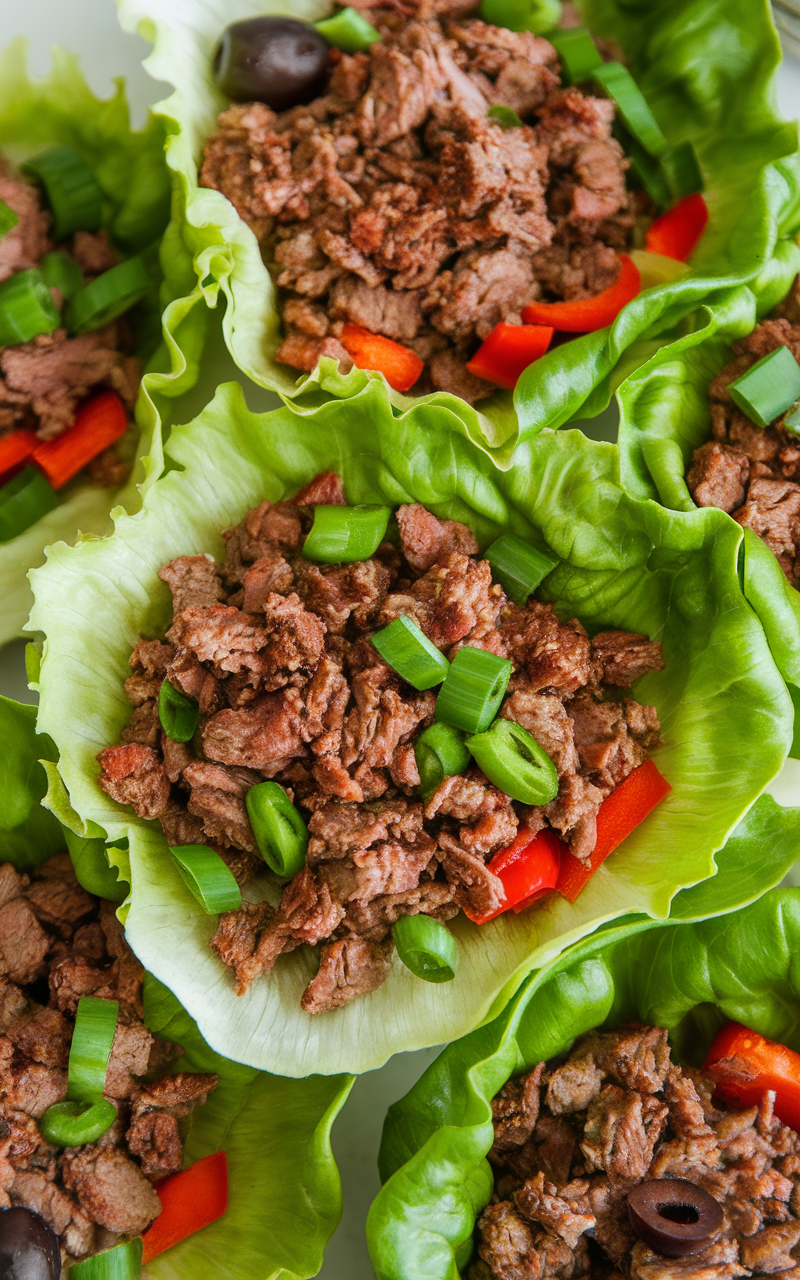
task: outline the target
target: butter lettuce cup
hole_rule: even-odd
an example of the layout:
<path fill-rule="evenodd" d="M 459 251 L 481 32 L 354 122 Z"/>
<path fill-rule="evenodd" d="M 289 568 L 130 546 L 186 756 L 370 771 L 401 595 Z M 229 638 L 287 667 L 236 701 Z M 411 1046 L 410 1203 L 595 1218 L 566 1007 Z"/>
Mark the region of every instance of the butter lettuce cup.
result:
<path fill-rule="evenodd" d="M 103 841 L 78 839 L 40 805 L 48 784 L 43 762 L 56 759 L 54 744 L 35 731 L 36 709 L 1 698 L 0 719 L 4 745 L 0 807 L 0 945 L 3 957 L 3 1117 L 12 1137 L 6 1146 L 0 1248 L 9 1275 L 31 1270 L 48 1280 L 63 1274 L 185 1280 L 203 1273 L 260 1280 L 280 1274 L 306 1279 L 320 1271 L 325 1247 L 341 1216 L 341 1187 L 330 1145 L 330 1129 L 353 1083 L 347 1076 L 287 1080 L 236 1063 L 212 1051 L 175 997 L 139 963 L 125 942 L 122 921 L 125 911 L 124 849 L 117 848 L 118 867 L 110 867 Z"/>
<path fill-rule="evenodd" d="M 29 568 L 42 563 L 49 542 L 108 532 L 113 507 L 136 508 L 145 473 L 142 457 L 151 457 L 150 477 L 158 471 L 161 423 L 170 396 L 194 383 L 205 324 L 200 314 L 187 321 L 179 300 L 185 291 L 178 257 L 169 252 L 159 261 L 159 245 L 169 220 L 169 175 L 163 158 L 164 124 L 150 115 L 142 129 L 132 130 L 122 83 L 107 101 L 91 94 L 74 56 L 56 48 L 51 72 L 38 80 L 27 75 L 25 41 L 16 41 L 0 55 L 0 571 L 0 644 L 20 634 L 32 601 L 26 575 Z M 166 307 L 163 337 L 160 314 Z"/>
<path fill-rule="evenodd" d="M 379 1158 L 383 1187 L 370 1209 L 367 1230 L 371 1258 L 379 1280 L 500 1276 L 548 1266 L 554 1273 L 607 1274 L 614 1265 L 636 1277 L 672 1274 L 767 1274 L 780 1256 L 788 1271 L 799 1235 L 794 1177 L 798 1141 L 797 1051 L 800 1047 L 800 1005 L 796 957 L 800 900 L 797 889 L 775 889 L 741 910 L 693 923 L 692 889 L 673 899 L 677 920 L 612 925 L 575 945 L 527 979 L 499 1017 L 443 1051 L 408 1094 L 388 1110 Z M 720 856 L 719 880 L 727 857 L 755 856 L 765 821 L 778 841 L 797 842 L 799 810 L 780 810 L 766 796 L 756 804 Z M 717 906 L 730 906 L 723 890 Z"/>
<path fill-rule="evenodd" d="M 169 132 L 167 155 L 175 190 L 173 228 L 194 264 L 196 305 L 226 303 L 223 332 L 236 364 L 250 379 L 289 398 L 320 378 L 320 357 L 336 357 L 341 374 L 322 381 L 327 394 L 348 396 L 363 382 L 362 370 L 378 370 L 402 409 L 407 393 L 447 406 L 450 394 L 472 403 L 471 431 L 490 452 L 507 454 L 519 436 L 509 394 L 528 365 L 517 396 L 523 430 L 559 425 L 577 415 L 618 366 L 641 361 L 640 339 L 655 340 L 721 287 L 751 280 L 785 247 L 797 224 L 797 130 L 776 115 L 773 84 L 781 53 L 767 1 L 644 3 L 469 3 L 333 6 L 314 0 L 294 5 L 244 3 L 233 14 L 223 3 L 119 1 L 121 24 L 154 43 L 146 67 L 175 91 L 156 107 Z"/>
<path fill-rule="evenodd" d="M 198 418 L 170 433 L 166 468 L 133 518 L 121 512 L 109 538 L 49 549 L 47 565 L 32 574 L 36 602 L 30 625 L 45 638 L 30 667 L 40 693 L 39 728 L 58 748 L 46 803 L 76 835 L 124 843 L 126 935 L 143 964 L 173 991 L 217 1052 L 290 1076 L 376 1068 L 392 1054 L 455 1036 L 496 1015 L 523 977 L 605 922 L 626 914 L 665 918 L 675 893 L 716 875 L 715 854 L 783 764 L 791 741 L 791 703 L 759 620 L 741 592 L 737 569 L 742 530 L 717 510 L 678 515 L 624 494 L 615 449 L 571 432 L 544 435 L 519 448 L 508 471 L 492 470 L 455 413 L 421 403 L 399 412 L 378 379 L 349 399 L 253 415 L 236 384 L 224 384 Z M 752 896 L 752 872 L 741 867 L 725 879 L 735 902 Z M 779 882 L 786 865 L 765 846 L 761 890 Z"/>

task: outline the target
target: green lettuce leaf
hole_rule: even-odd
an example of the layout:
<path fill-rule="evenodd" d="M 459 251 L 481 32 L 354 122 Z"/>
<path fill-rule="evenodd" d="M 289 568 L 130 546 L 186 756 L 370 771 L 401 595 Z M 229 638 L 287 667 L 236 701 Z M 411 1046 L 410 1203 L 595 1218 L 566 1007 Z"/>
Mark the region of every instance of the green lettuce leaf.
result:
<path fill-rule="evenodd" d="M 706 177 L 711 220 L 687 279 L 647 291 L 627 307 L 612 328 L 565 344 L 536 363 L 521 381 L 516 395 L 519 429 L 506 393 L 498 393 L 472 414 L 474 437 L 504 466 L 518 437 L 561 424 L 579 413 L 594 391 L 608 384 L 615 368 L 634 344 L 670 329 L 720 288 L 752 280 L 783 247 L 800 224 L 800 167 L 797 156 L 797 126 L 781 121 L 774 106 L 774 75 L 781 55 L 767 0 L 585 0 L 578 5 L 591 29 L 622 44 L 639 83 L 671 143 L 693 140 Z M 261 258 L 255 236 L 220 192 L 198 187 L 197 168 L 205 140 L 214 129 L 218 112 L 227 104 L 211 77 L 212 55 L 221 33 L 233 15 L 225 0 L 117 0 L 122 26 L 151 40 L 155 48 L 145 64 L 155 79 L 173 84 L 175 92 L 154 108 L 170 133 L 167 153 L 175 190 L 173 225 L 194 262 L 195 302 L 215 307 L 223 295 L 227 304 L 223 324 L 227 344 L 239 368 L 255 382 L 293 398 L 309 381 L 274 360 L 282 335 L 275 288 Z M 284 0 L 244 0 L 234 16 L 290 12 L 295 19 L 316 20 L 328 10 L 327 0 L 297 0 L 288 8 Z M 357 370 L 327 388 L 332 394 L 353 395 L 364 379 Z M 452 397 L 438 394 L 423 399 L 446 407 Z M 409 406 L 406 397 L 392 395 L 399 408 Z"/>
<path fill-rule="evenodd" d="M 3 153 L 16 163 L 56 142 L 76 147 L 93 169 L 103 192 L 103 225 L 124 254 L 148 250 L 161 236 L 169 218 L 170 178 L 163 159 L 164 132 L 162 123 L 151 116 L 142 131 L 132 132 L 122 83 L 110 100 L 100 100 L 91 93 L 82 76 L 76 56 L 55 47 L 51 72 L 42 79 L 32 80 L 27 73 L 25 40 L 15 40 L 0 56 L 0 144 Z M 45 546 L 62 539 L 73 543 L 78 535 L 98 536 L 111 530 L 111 510 L 118 505 L 135 511 L 139 503 L 138 485 L 153 478 L 160 468 L 160 422 L 168 400 L 195 383 L 206 318 L 197 310 L 188 316 L 181 299 L 186 291 L 182 256 L 165 252 L 162 272 L 153 260 L 153 290 L 135 311 L 137 351 L 148 363 L 136 411 L 136 424 L 123 443 L 132 456 L 138 449 L 139 461 L 125 486 L 110 489 L 92 485 L 79 477 L 64 489 L 59 506 L 18 537 L 0 546 L 0 597 L 3 601 L 0 645 L 20 634 L 32 602 L 26 571 L 44 562 Z M 166 306 L 165 333 L 161 341 L 160 316 Z M 141 461 L 152 454 L 152 464 Z"/>
<path fill-rule="evenodd" d="M 596 1027 L 613 1027 L 631 1019 L 669 1028 L 676 1059 L 699 1066 L 715 1032 L 728 1019 L 738 1020 L 772 1039 L 800 1049 L 800 890 L 776 888 L 736 914 L 716 915 L 700 923 L 636 923 L 608 928 L 581 942 L 528 979 L 496 1020 L 446 1048 L 406 1096 L 388 1110 L 378 1163 L 384 1186 L 371 1207 L 366 1230 L 377 1280 L 456 1280 L 471 1258 L 474 1222 L 493 1191 L 493 1177 L 486 1156 L 493 1139 L 491 1100 L 507 1080 L 568 1049 L 577 1036 Z M 800 810 L 783 810 L 777 823 L 765 796 L 752 811 L 762 810 L 756 831 L 737 831 L 753 859 L 759 860 L 759 836 L 768 832 L 790 852 L 800 836 Z"/>
<path fill-rule="evenodd" d="M 41 806 L 47 788 L 47 777 L 40 761 L 44 757 L 50 761 L 58 760 L 58 753 L 52 741 L 36 732 L 36 709 L 0 696 L 0 741 L 3 745 L 0 754 L 0 862 L 10 862 L 19 870 L 28 870 L 46 860 L 64 846 L 63 833 L 56 818 Z"/>
<path fill-rule="evenodd" d="M 579 431 L 548 433 L 521 445 L 508 472 L 490 468 L 455 413 L 423 403 L 399 413 L 379 380 L 366 379 L 358 395 L 308 408 L 299 403 L 262 416 L 249 412 L 238 384 L 226 384 L 191 425 L 173 428 L 167 448 L 168 470 L 147 493 L 139 516 L 118 515 L 113 538 L 50 549 L 46 566 L 32 573 L 36 601 L 29 625 L 44 632 L 39 729 L 52 735 L 60 753 L 59 771 L 67 792 L 56 801 L 77 834 L 128 840 L 131 892 L 126 927 L 131 944 L 148 969 L 170 986 L 212 1047 L 251 1064 L 287 1075 L 376 1068 L 393 1053 L 451 1039 L 496 1014 L 527 972 L 553 959 L 565 946 L 624 913 L 666 917 L 675 892 L 715 874 L 714 855 L 783 764 L 790 742 L 791 704 L 758 619 L 742 595 L 736 568 L 743 531 L 717 510 L 677 516 L 654 503 L 634 502 L 622 490 L 616 449 L 587 440 Z M 323 468 L 341 472 L 350 501 L 423 502 L 437 513 L 469 522 L 484 546 L 504 529 L 548 546 L 564 561 L 548 579 L 548 593 L 562 614 L 579 617 L 591 632 L 619 625 L 663 641 L 667 670 L 642 679 L 635 696 L 658 707 L 664 736 L 655 760 L 673 788 L 671 795 L 599 870 L 573 906 L 556 897 L 537 909 L 478 928 L 462 917 L 454 923 L 462 958 L 456 980 L 440 987 L 421 982 L 397 961 L 381 989 L 333 1014 L 315 1018 L 301 1012 L 298 1000 L 315 966 L 313 952 L 298 949 L 241 999 L 234 996 L 231 976 L 206 946 L 215 922 L 199 910 L 174 867 L 159 826 L 136 820 L 98 787 L 96 752 L 117 740 L 131 713 L 123 688 L 131 650 L 139 634 L 155 635 L 170 622 L 170 597 L 156 570 L 179 553 L 222 552 L 221 533 L 261 500 L 287 496 Z M 735 903 L 746 900 L 752 885 L 736 871 L 729 889 Z M 762 890 L 780 881 L 784 864 L 768 860 Z"/>

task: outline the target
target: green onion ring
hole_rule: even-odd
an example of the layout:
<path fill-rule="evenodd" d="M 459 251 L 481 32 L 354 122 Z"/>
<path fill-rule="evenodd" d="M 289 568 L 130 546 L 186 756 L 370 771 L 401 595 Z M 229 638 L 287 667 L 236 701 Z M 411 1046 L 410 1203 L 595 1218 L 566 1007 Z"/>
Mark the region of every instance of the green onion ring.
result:
<path fill-rule="evenodd" d="M 59 497 L 46 478 L 36 467 L 27 466 L 0 489 L 0 544 L 9 542 L 29 528 L 59 504 Z"/>
<path fill-rule="evenodd" d="M 54 1104 L 45 1111 L 39 1121 L 39 1130 L 46 1141 L 58 1146 L 75 1147 L 94 1142 L 116 1121 L 117 1113 L 113 1103 L 106 1099 L 100 1098 L 92 1102 L 68 1101 Z"/>
<path fill-rule="evenodd" d="M 73 297 L 77 292 L 83 288 L 83 274 L 79 265 L 70 255 L 60 250 L 56 250 L 45 255 L 39 263 L 39 270 L 46 285 L 50 288 L 57 288 L 65 301 Z"/>
<path fill-rule="evenodd" d="M 137 255 L 109 269 L 86 285 L 71 298 L 65 310 L 65 321 L 70 332 L 80 334 L 95 330 L 109 323 L 129 309 L 151 289 L 151 282 L 149 274 L 142 258 Z"/>
<path fill-rule="evenodd" d="M 500 790 L 513 799 L 528 805 L 543 805 L 555 798 L 558 792 L 557 770 L 552 760 L 527 730 L 515 722 L 498 718 L 487 731 L 467 738 L 465 745 L 486 777 Z"/>
<path fill-rule="evenodd" d="M 512 663 L 492 653 L 465 645 L 457 653 L 451 663 L 450 670 L 437 699 L 434 719 L 454 726 L 468 733 L 479 733 L 486 729 L 495 717 L 504 697 L 512 671 Z"/>
<path fill-rule="evenodd" d="M 49 289 L 38 269 L 30 268 L 14 275 L 0 283 L 0 347 L 25 343 L 40 335 L 50 334 L 61 325 L 61 318 Z"/>
<path fill-rule="evenodd" d="M 184 743 L 191 740 L 197 728 L 199 717 L 199 704 L 187 697 L 168 680 L 164 679 L 160 687 L 158 699 L 158 712 L 161 725 L 168 738 L 176 742 Z"/>
<path fill-rule="evenodd" d="M 259 849 L 270 868 L 280 876 L 291 877 L 301 870 L 305 864 L 306 851 L 308 843 L 308 831 L 304 820 L 283 789 L 277 782 L 267 781 L 250 788 L 246 797 L 246 804 L 251 824 Z"/>
<path fill-rule="evenodd" d="M 364 504 L 355 506 L 321 505 L 314 506 L 314 522 L 302 548 L 304 557 L 312 561 L 324 563 L 348 563 L 367 559 L 373 555 L 385 535 L 392 508 L 385 506 Z"/>
<path fill-rule="evenodd" d="M 393 936 L 398 955 L 405 966 L 416 976 L 428 982 L 439 983 L 453 980 L 457 971 L 459 956 L 457 942 L 451 933 L 442 923 L 427 915 L 419 914 L 400 917 L 393 928 Z"/>
<path fill-rule="evenodd" d="M 493 575 L 511 599 L 523 606 L 531 594 L 560 562 L 557 558 L 530 545 L 514 535 L 504 534 L 489 546 L 484 554 L 492 569 Z"/>
<path fill-rule="evenodd" d="M 367 50 L 372 44 L 380 40 L 380 34 L 361 13 L 351 7 L 346 7 L 331 17 L 318 21 L 313 24 L 318 33 L 330 44 L 348 53 Z"/>
<path fill-rule="evenodd" d="M 427 690 L 443 682 L 451 666 L 441 652 L 409 617 L 401 616 L 371 636 L 373 646 L 389 665 L 408 683 L 418 690 Z"/>
<path fill-rule="evenodd" d="M 142 1267 L 143 1244 L 141 1236 L 101 1253 L 94 1255 L 72 1265 L 69 1273 L 71 1280 L 139 1280 Z"/>
<path fill-rule="evenodd" d="M 23 172 L 33 175 L 41 182 L 54 219 L 53 232 L 55 239 L 59 241 L 79 230 L 94 231 L 100 226 L 102 215 L 102 191 L 91 168 L 74 148 L 63 145 L 56 145 L 25 162 L 21 167 Z"/>
<path fill-rule="evenodd" d="M 68 1064 L 68 1099 L 85 1102 L 100 1099 L 104 1091 L 107 1066 L 113 1044 L 118 1015 L 118 1002 L 87 996 L 81 998 L 78 1003 Z"/>
<path fill-rule="evenodd" d="M 464 735 L 450 724 L 434 723 L 422 732 L 414 743 L 414 752 L 420 779 L 420 793 L 425 800 L 433 793 L 445 778 L 462 774 L 469 765 L 471 758 L 464 741 Z"/>
<path fill-rule="evenodd" d="M 212 915 L 234 910 L 241 906 L 241 891 L 232 873 L 220 855 L 206 845 L 170 846 L 170 851 L 179 869 L 182 879 L 206 913 Z"/>
<path fill-rule="evenodd" d="M 741 376 L 729 384 L 728 390 L 734 402 L 751 421 L 764 428 L 791 408 L 800 397 L 800 365 L 787 347 L 781 346 L 758 361 Z"/>

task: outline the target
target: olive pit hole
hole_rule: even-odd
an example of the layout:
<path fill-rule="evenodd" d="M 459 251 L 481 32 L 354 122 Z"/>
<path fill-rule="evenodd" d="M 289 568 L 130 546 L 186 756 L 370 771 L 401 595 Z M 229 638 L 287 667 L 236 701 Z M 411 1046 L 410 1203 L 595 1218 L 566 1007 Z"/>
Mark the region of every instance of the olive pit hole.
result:
<path fill-rule="evenodd" d="M 660 1216 L 672 1222 L 682 1224 L 693 1224 L 699 1221 L 699 1215 L 698 1211 L 694 1206 L 668 1203 L 657 1206 L 657 1211 Z"/>

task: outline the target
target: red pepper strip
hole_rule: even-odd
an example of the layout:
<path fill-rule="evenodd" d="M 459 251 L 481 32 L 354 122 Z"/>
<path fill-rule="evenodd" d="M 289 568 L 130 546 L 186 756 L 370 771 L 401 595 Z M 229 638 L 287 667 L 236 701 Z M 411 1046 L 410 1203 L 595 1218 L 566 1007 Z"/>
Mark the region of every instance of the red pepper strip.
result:
<path fill-rule="evenodd" d="M 591 298 L 567 302 L 552 303 L 536 302 L 522 309 L 522 319 L 525 324 L 548 325 L 561 332 L 586 333 L 598 330 L 611 324 L 625 305 L 638 295 L 641 290 L 641 278 L 637 267 L 628 255 L 619 255 L 621 266 L 619 277 L 614 285 Z"/>
<path fill-rule="evenodd" d="M 348 322 L 344 328 L 340 340 L 358 368 L 376 371 L 382 373 L 391 387 L 400 392 L 406 392 L 417 382 L 424 368 L 424 361 L 411 350 L 394 341 Z"/>
<path fill-rule="evenodd" d="M 510 908 L 522 909 L 544 894 L 554 889 L 558 880 L 563 846 L 551 828 L 542 830 L 532 837 L 530 832 L 523 826 L 510 846 L 494 855 L 487 868 L 502 881 L 506 895 L 504 903 L 495 911 L 479 917 L 466 911 L 467 916 L 477 924 L 484 924 Z"/>
<path fill-rule="evenodd" d="M 596 844 L 589 860 L 584 863 L 567 851 L 562 859 L 561 872 L 556 887 L 558 892 L 573 903 L 592 875 L 607 857 L 617 848 L 672 789 L 650 759 L 630 773 L 619 787 L 603 801 L 598 812 Z"/>
<path fill-rule="evenodd" d="M 34 432 L 27 429 L 18 429 L 0 438 L 0 485 L 13 478 L 14 473 L 31 457 L 39 442 Z"/>
<path fill-rule="evenodd" d="M 143 1265 L 145 1266 L 157 1256 L 218 1219 L 226 1212 L 228 1201 L 228 1169 L 226 1153 L 222 1151 L 200 1159 L 187 1169 L 163 1180 L 155 1188 L 162 1205 L 161 1212 L 143 1236 Z"/>
<path fill-rule="evenodd" d="M 55 489 L 60 488 L 100 453 L 123 435 L 128 427 L 127 413 L 119 396 L 114 391 L 104 391 L 78 408 L 74 425 L 58 437 L 38 445 L 32 456 L 32 461 L 39 466 Z"/>
<path fill-rule="evenodd" d="M 519 377 L 529 365 L 541 357 L 547 351 L 554 332 L 552 327 L 533 325 L 518 325 L 501 322 L 492 331 L 466 366 L 468 370 L 476 376 L 510 390 L 514 389 Z"/>
<path fill-rule="evenodd" d="M 679 200 L 675 205 L 653 221 L 647 233 L 645 247 L 649 251 L 684 262 L 690 258 L 703 234 L 709 218 L 708 208 L 702 194 L 696 193 Z"/>
<path fill-rule="evenodd" d="M 775 1113 L 782 1122 L 800 1132 L 800 1054 L 755 1032 L 736 1022 L 730 1022 L 720 1031 L 710 1049 L 703 1068 L 716 1082 L 715 1096 L 732 1105 L 743 1108 L 758 1104 L 767 1090 L 775 1090 Z"/>

